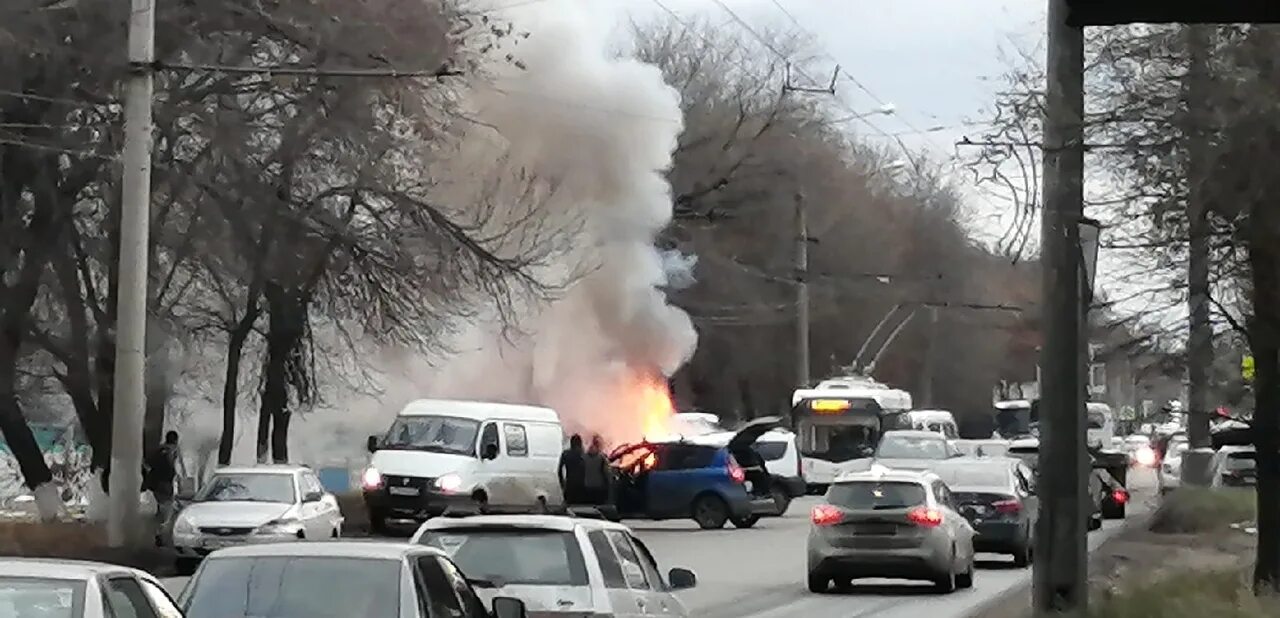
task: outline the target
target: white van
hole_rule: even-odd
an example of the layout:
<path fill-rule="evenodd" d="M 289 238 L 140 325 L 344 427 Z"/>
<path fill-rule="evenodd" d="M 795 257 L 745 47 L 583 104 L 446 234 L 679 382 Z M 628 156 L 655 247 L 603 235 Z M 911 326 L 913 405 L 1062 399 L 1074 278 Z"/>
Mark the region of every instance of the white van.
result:
<path fill-rule="evenodd" d="M 902 429 L 928 431 L 941 434 L 951 441 L 959 438 L 958 426 L 951 412 L 943 410 L 913 410 L 902 416 L 900 421 Z"/>
<path fill-rule="evenodd" d="M 558 465 L 564 434 L 556 411 L 544 407 L 455 400 L 417 400 L 405 406 L 384 436 L 370 436 L 368 447 L 373 456 L 361 479 L 372 531 L 384 531 L 388 519 L 410 519 L 418 522 L 443 513 L 449 506 L 481 503 L 528 506 L 564 504 L 558 478 Z"/>

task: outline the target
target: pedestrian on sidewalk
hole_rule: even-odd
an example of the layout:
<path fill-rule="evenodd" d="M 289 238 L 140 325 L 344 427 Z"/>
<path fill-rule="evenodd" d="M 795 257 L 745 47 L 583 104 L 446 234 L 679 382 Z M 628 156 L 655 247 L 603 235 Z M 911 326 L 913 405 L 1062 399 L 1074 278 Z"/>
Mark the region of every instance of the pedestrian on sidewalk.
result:
<path fill-rule="evenodd" d="M 173 516 L 176 493 L 176 483 L 181 462 L 179 447 L 179 434 L 175 431 L 171 430 L 166 433 L 164 440 L 151 454 L 146 461 L 146 472 L 144 478 L 144 488 L 152 493 L 156 506 L 157 538 L 162 539 L 167 538 L 167 527 Z"/>

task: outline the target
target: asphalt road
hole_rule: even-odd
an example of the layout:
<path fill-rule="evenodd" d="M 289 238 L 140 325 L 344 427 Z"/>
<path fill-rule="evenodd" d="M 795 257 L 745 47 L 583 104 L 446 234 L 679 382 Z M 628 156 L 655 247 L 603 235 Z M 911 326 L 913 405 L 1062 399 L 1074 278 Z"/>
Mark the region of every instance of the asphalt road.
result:
<path fill-rule="evenodd" d="M 811 594 L 805 586 L 805 547 L 809 508 L 817 499 L 807 498 L 796 501 L 786 517 L 761 520 L 752 530 L 738 530 L 731 527 L 717 531 L 699 531 L 691 521 L 651 522 L 627 522 L 652 550 L 664 570 L 681 566 L 695 571 L 699 586 L 680 595 L 692 615 L 701 618 L 807 618 L 814 615 L 850 618 L 964 617 L 988 602 L 1030 581 L 1030 569 L 1015 569 L 1007 557 L 981 554 L 973 588 L 946 595 L 935 594 L 928 583 L 898 582 L 890 580 L 859 580 L 849 593 Z M 1131 518 L 1155 504 L 1155 475 L 1145 472 L 1130 474 L 1130 490 L 1136 493 L 1128 511 Z M 1122 522 L 1106 521 L 1103 529 L 1089 534 L 1091 550 L 1117 531 Z M 176 595 L 185 583 L 185 578 L 173 578 L 163 582 Z"/>

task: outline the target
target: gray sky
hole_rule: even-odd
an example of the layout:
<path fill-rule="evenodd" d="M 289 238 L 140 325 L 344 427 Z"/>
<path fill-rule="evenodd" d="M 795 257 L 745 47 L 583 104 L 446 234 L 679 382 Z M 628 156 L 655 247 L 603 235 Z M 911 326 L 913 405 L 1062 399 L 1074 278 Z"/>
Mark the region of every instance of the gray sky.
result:
<path fill-rule="evenodd" d="M 826 80 L 837 63 L 854 80 L 840 79 L 836 89 L 848 107 L 857 112 L 874 111 L 882 101 L 896 106 L 896 114 L 868 117 L 877 128 L 858 123 L 851 126 L 868 140 L 892 146 L 893 141 L 880 132 L 898 137 L 911 150 L 926 150 L 939 159 L 950 159 L 956 155 L 955 142 L 975 129 L 964 124 L 984 118 L 983 110 L 993 98 L 1001 76 L 1010 66 L 1009 56 L 1021 48 L 1037 54 L 1042 37 L 1045 2 L 1035 0 L 720 0 L 733 14 L 715 0 L 607 0 L 618 5 L 621 20 L 629 16 L 642 20 L 665 16 L 658 2 L 684 17 L 703 16 L 752 36 L 735 21 L 733 13 L 751 25 L 798 28 L 814 35 L 815 48 L 826 55 L 826 75 L 813 77 Z M 1000 202 L 970 192 L 971 206 L 980 220 L 1000 213 Z M 1001 225 L 990 220 L 973 231 L 983 235 L 998 233 Z"/>

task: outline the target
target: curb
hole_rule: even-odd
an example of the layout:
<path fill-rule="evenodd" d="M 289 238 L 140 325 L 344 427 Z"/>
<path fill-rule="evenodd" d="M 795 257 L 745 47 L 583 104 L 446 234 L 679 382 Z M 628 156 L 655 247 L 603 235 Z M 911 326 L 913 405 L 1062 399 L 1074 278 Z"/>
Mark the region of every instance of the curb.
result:
<path fill-rule="evenodd" d="M 981 603 L 964 615 L 964 618 L 987 618 L 999 608 L 1011 603 L 1018 598 L 1027 598 L 1024 615 L 1029 616 L 1033 614 L 1030 599 L 1032 593 L 1033 579 L 1024 583 L 1020 583 Z M 1111 533 L 1099 545 L 1089 552 L 1091 560 L 1095 553 L 1106 547 L 1121 535 L 1138 527 L 1147 527 L 1154 516 L 1159 507 L 1157 498 L 1156 504 L 1149 510 L 1135 517 L 1129 518 L 1121 525 L 1109 531 Z"/>

